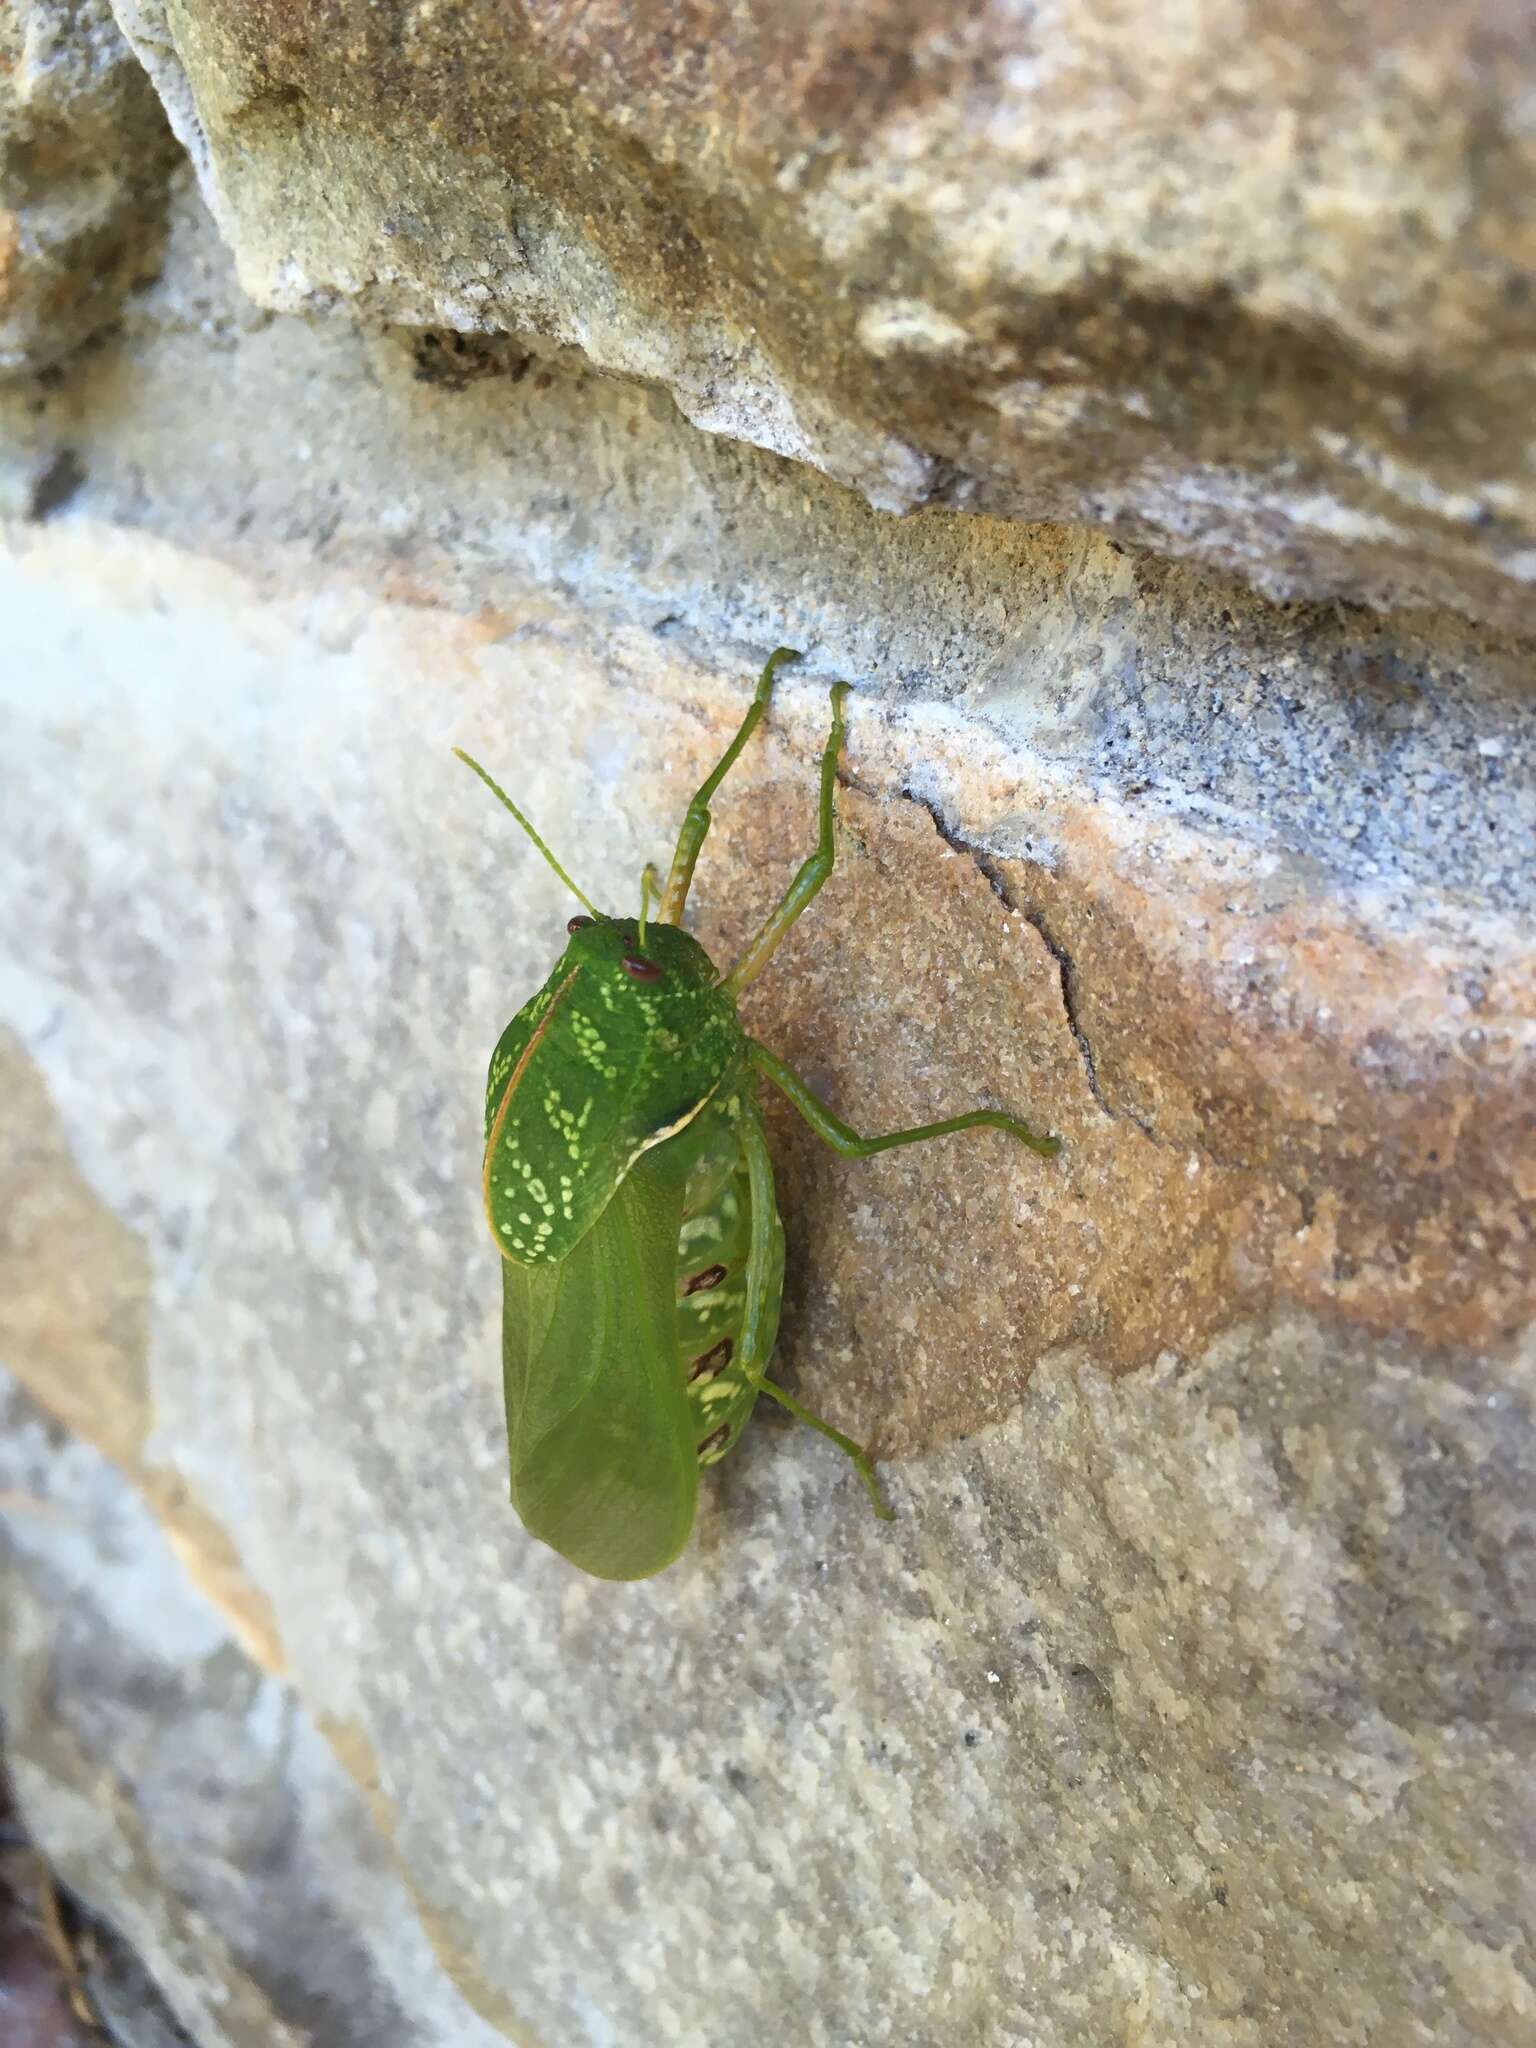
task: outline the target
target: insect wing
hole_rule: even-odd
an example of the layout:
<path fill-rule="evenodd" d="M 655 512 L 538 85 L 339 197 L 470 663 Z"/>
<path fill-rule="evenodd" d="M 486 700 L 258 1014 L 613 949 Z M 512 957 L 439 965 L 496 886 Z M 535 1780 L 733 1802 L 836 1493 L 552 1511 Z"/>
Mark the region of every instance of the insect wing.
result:
<path fill-rule="evenodd" d="M 536 1028 L 550 1004 L 559 985 L 557 978 L 553 977 L 514 1016 L 505 1028 L 493 1051 L 488 1069 L 484 1121 L 485 1135 L 489 1136 L 496 1113 L 508 1081 Z"/>
<path fill-rule="evenodd" d="M 697 1429 L 678 1366 L 675 1266 L 683 1194 L 676 1175 L 641 1159 L 621 1183 L 599 1220 L 558 1264 L 527 1266 L 504 1260 L 503 1352 L 513 1505 L 530 1532 L 588 1573 L 607 1579 L 634 1580 L 660 1571 L 681 1552 L 693 1524 L 698 1486 Z"/>

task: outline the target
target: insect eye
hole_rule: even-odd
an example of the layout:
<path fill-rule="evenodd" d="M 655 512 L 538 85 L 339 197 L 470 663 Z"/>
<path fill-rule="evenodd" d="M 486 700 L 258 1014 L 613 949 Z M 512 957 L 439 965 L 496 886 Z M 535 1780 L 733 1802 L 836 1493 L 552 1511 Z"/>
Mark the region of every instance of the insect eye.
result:
<path fill-rule="evenodd" d="M 566 929 L 568 934 L 573 934 L 578 930 L 589 926 L 595 921 L 589 916 L 578 914 L 568 919 Z"/>
<path fill-rule="evenodd" d="M 631 977 L 643 981 L 653 981 L 660 978 L 663 970 L 658 964 L 634 954 L 625 954 L 622 958 L 622 966 Z"/>

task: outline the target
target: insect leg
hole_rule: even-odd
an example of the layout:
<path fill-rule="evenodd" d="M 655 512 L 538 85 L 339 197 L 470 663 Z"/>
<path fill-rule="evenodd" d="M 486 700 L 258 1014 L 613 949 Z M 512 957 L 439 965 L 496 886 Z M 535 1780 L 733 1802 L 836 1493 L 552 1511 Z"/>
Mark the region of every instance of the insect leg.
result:
<path fill-rule="evenodd" d="M 831 690 L 832 724 L 822 757 L 820 785 L 818 847 L 805 861 L 784 896 L 737 963 L 722 980 L 721 987 L 732 996 L 737 995 L 765 966 L 796 920 L 804 912 L 832 871 L 835 856 L 833 804 L 837 763 L 845 732 L 842 707 L 849 685 L 838 682 Z"/>
<path fill-rule="evenodd" d="M 643 869 L 641 881 L 641 908 L 638 923 L 638 946 L 643 949 L 645 941 L 646 927 L 652 903 L 659 901 L 661 887 L 654 863 L 647 863 Z"/>
<path fill-rule="evenodd" d="M 863 1138 L 833 1113 L 794 1071 L 761 1044 L 749 1040 L 749 1061 L 789 1099 L 813 1131 L 843 1158 L 863 1158 L 890 1149 L 978 1127 L 992 1127 L 1006 1132 L 1043 1157 L 1053 1157 L 1060 1149 L 1060 1139 L 1035 1132 L 1023 1122 L 1000 1111 L 978 1109 L 947 1120 Z"/>
<path fill-rule="evenodd" d="M 681 828 L 658 911 L 658 923 L 680 924 L 697 859 L 712 821 L 708 803 L 766 712 L 777 668 L 799 657 L 796 650 L 780 647 L 770 655 L 761 674 L 754 699 L 724 755 L 690 801 Z"/>
<path fill-rule="evenodd" d="M 895 1520 L 894 1512 L 884 1498 L 867 1451 L 853 1440 L 804 1407 L 772 1381 L 765 1378 L 760 1382 L 762 1390 L 799 1420 L 816 1430 L 838 1447 L 851 1461 L 870 1496 L 876 1512 L 881 1519 Z"/>
<path fill-rule="evenodd" d="M 869 1455 L 863 1447 L 808 1410 L 766 1377 L 769 1345 L 764 1341 L 769 1306 L 774 1189 L 771 1160 L 758 1116 L 754 1113 L 740 1117 L 739 1130 L 748 1168 L 752 1216 L 745 1284 L 745 1303 L 737 1356 L 746 1378 L 794 1415 L 826 1437 L 850 1458 L 882 1519 L 895 1518 L 880 1490 Z"/>
<path fill-rule="evenodd" d="M 774 1314 L 772 1260 L 774 1219 L 776 1210 L 772 1165 L 758 1112 L 754 1106 L 737 1112 L 737 1128 L 748 1169 L 750 1210 L 750 1233 L 744 1283 L 745 1300 L 736 1356 L 749 1383 L 763 1384 L 777 1322 Z"/>

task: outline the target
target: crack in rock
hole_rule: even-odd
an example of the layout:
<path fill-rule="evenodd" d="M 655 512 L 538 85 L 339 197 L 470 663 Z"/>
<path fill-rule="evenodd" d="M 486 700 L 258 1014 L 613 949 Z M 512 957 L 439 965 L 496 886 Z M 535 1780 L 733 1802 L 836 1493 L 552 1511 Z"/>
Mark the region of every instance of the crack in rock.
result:
<path fill-rule="evenodd" d="M 1090 1092 L 1099 1109 L 1111 1120 L 1128 1123 L 1158 1149 L 1184 1156 L 1194 1150 L 1219 1170 L 1248 1175 L 1258 1171 L 1253 1162 L 1224 1154 L 1201 1132 L 1186 1140 L 1163 1139 L 1151 1121 L 1130 1107 L 1115 1106 L 1106 1096 L 1099 1079 L 1094 1051 L 1079 1018 L 1079 989 L 1076 964 L 1066 946 L 1056 937 L 1041 911 L 1019 900 L 992 859 L 945 820 L 933 801 L 906 787 L 899 793 L 923 809 L 948 847 L 970 860 L 1004 906 L 1034 929 L 1055 961 L 1065 1019 L 1081 1057 Z M 1280 1185 L 1300 1203 L 1304 1219 L 1309 1223 L 1316 1199 L 1305 1184 L 1295 1185 L 1283 1174 L 1276 1174 Z"/>
<path fill-rule="evenodd" d="M 1162 1145 L 1150 1123 L 1132 1109 L 1116 1107 L 1107 1099 L 1100 1082 L 1094 1050 L 1079 1017 L 1077 969 L 1069 951 L 1050 928 L 1042 912 L 1018 900 L 993 860 L 946 821 L 935 802 L 906 786 L 899 794 L 925 811 L 939 836 L 952 850 L 968 859 L 1007 909 L 1030 925 L 1040 938 L 1056 964 L 1061 1001 L 1068 1028 L 1079 1052 L 1090 1093 L 1103 1114 L 1114 1121 L 1128 1121 L 1152 1143 Z"/>

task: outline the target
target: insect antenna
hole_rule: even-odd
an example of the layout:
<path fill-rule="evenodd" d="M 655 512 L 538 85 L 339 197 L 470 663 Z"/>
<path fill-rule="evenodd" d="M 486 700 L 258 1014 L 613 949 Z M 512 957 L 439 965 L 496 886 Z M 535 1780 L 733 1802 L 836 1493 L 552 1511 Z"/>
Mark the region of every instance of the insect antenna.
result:
<path fill-rule="evenodd" d="M 511 814 L 558 877 L 595 918 L 601 918 L 602 914 L 591 900 L 575 883 L 525 815 L 481 765 L 461 748 L 455 747 L 451 751 L 480 778 Z"/>

